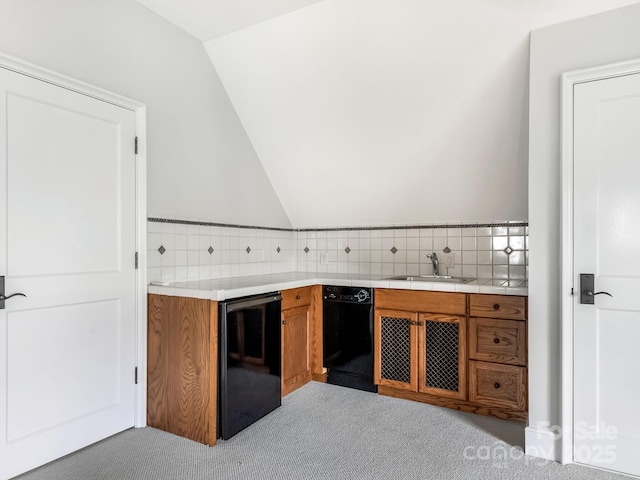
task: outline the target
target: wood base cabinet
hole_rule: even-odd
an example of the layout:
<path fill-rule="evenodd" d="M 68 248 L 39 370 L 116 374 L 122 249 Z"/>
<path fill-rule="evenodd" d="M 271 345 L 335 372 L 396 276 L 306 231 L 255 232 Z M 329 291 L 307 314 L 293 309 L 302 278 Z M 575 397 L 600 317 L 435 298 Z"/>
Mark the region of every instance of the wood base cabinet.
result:
<path fill-rule="evenodd" d="M 315 316 L 314 287 L 302 287 L 304 288 L 291 289 L 282 291 L 282 325 L 281 329 L 282 341 L 281 345 L 282 351 L 282 386 L 282 397 L 311 381 L 314 361 L 314 336 L 315 332 L 314 325 Z"/>
<path fill-rule="evenodd" d="M 282 397 L 293 391 L 311 380 L 311 367 L 309 343 L 311 331 L 310 328 L 310 311 L 308 305 L 287 310 L 282 312 Z"/>
<path fill-rule="evenodd" d="M 217 341 L 218 317 L 218 304 L 209 300 L 148 294 L 148 342 L 147 351 L 148 373 L 147 396 L 147 425 L 211 446 L 216 443 L 217 365 L 218 345 Z"/>
<path fill-rule="evenodd" d="M 527 420 L 526 315 L 526 297 L 493 295 L 377 289 L 375 295 L 375 361 L 374 378 L 380 394 L 438 405 L 470 412 L 523 422 Z"/>
<path fill-rule="evenodd" d="M 470 294 L 469 299 L 469 340 L 470 372 L 469 379 L 470 401 L 481 405 L 511 408 L 524 413 L 527 409 L 527 370 L 526 333 L 527 297 L 494 295 Z"/>
<path fill-rule="evenodd" d="M 467 396 L 466 319 L 465 315 L 466 299 L 464 294 L 455 294 L 451 297 L 438 292 L 410 292 L 381 290 L 376 292 L 376 303 L 374 325 L 375 352 L 374 381 L 377 385 L 382 386 L 464 400 Z M 383 307 L 397 305 L 406 308 L 412 308 L 414 311 L 388 309 Z"/>

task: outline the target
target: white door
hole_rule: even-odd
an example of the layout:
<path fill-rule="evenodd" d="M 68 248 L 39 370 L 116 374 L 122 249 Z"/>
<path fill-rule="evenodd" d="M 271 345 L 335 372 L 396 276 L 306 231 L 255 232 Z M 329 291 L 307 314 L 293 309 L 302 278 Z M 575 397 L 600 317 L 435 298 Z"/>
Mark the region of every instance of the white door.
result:
<path fill-rule="evenodd" d="M 640 73 L 574 85 L 574 284 L 576 288 L 574 313 L 574 461 L 640 476 L 640 374 L 638 370 L 640 363 Z M 593 297 L 594 304 L 580 304 L 580 274 L 594 274 L 594 293 L 607 292 L 612 295 L 600 294 Z"/>
<path fill-rule="evenodd" d="M 0 479 L 9 478 L 130 427 L 134 425 L 135 311 L 135 195 L 134 112 L 45 82 L 0 68 L 0 276 L 5 276 L 5 295 L 25 293 L 5 301 L 5 308 L 0 311 Z"/>

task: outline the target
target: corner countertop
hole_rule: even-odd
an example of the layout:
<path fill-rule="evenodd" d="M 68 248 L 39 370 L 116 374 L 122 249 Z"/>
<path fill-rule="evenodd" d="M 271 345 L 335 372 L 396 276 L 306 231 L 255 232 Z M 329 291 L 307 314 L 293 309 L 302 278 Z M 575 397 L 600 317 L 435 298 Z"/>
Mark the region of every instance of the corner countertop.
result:
<path fill-rule="evenodd" d="M 468 283 L 446 283 L 422 281 L 385 280 L 383 275 L 290 272 L 272 274 L 194 281 L 179 282 L 161 285 L 153 284 L 148 285 L 148 293 L 223 301 L 228 299 L 320 284 L 327 285 L 438 291 L 451 292 L 514 295 L 528 296 L 527 282 L 523 280 L 491 279 L 478 279 Z"/>

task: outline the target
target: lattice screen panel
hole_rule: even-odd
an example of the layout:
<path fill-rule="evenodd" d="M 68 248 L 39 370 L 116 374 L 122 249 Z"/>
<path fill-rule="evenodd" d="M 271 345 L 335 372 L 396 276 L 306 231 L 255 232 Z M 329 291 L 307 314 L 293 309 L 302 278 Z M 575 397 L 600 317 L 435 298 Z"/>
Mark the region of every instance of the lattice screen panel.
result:
<path fill-rule="evenodd" d="M 426 365 L 426 371 L 425 386 L 437 388 L 452 391 L 459 391 L 458 353 L 459 335 L 457 323 L 451 323 L 431 321 L 426 321 L 425 324 L 426 355 L 425 359 Z"/>
<path fill-rule="evenodd" d="M 407 383 L 410 383 L 411 379 L 410 373 L 411 369 L 410 340 L 411 328 L 410 321 L 405 318 L 383 317 L 381 319 L 381 378 L 391 380 Z"/>

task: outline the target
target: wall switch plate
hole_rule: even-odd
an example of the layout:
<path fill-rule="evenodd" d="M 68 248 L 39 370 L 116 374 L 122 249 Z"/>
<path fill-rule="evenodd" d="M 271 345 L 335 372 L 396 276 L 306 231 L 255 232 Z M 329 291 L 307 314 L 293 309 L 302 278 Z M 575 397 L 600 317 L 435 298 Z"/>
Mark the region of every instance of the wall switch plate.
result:
<path fill-rule="evenodd" d="M 444 267 L 449 268 L 451 268 L 455 266 L 454 258 L 454 254 L 452 253 L 443 253 L 441 257 L 441 263 Z"/>
<path fill-rule="evenodd" d="M 320 265 L 328 265 L 328 252 L 323 252 L 321 253 L 320 254 Z"/>

